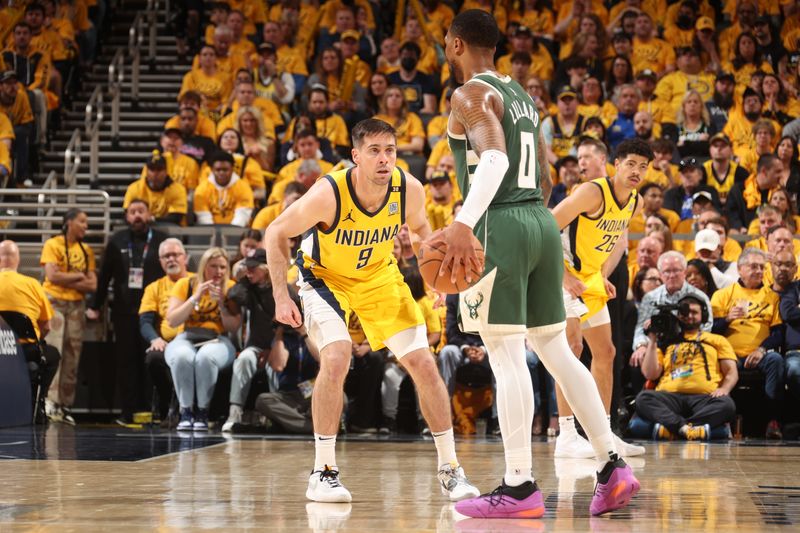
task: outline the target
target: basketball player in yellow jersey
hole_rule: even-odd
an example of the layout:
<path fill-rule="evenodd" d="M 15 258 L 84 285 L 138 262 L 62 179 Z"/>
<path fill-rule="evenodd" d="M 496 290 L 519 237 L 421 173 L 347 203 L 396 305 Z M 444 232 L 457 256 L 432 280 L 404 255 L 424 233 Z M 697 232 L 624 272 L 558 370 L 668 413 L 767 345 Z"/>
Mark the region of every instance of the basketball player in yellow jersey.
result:
<path fill-rule="evenodd" d="M 352 129 L 352 157 L 356 167 L 331 173 L 318 180 L 305 195 L 285 210 L 266 230 L 265 240 L 278 321 L 297 327 L 305 320 L 308 335 L 320 350 L 320 370 L 314 386 L 312 408 L 315 437 L 315 461 L 305 497 L 318 502 L 351 502 L 351 494 L 341 483 L 335 456 L 335 442 L 343 404 L 343 385 L 350 366 L 352 343 L 348 330 L 350 313 L 357 315 L 373 351 L 387 346 L 408 371 L 416 384 L 422 412 L 432 433 L 438 453 L 438 478 L 442 492 L 454 501 L 479 495 L 479 491 L 469 483 L 456 457 L 452 429 L 449 398 L 429 350 L 424 319 L 400 273 L 392 253 L 394 239 L 403 223 L 424 240 L 431 232 L 424 210 L 425 195 L 421 183 L 396 167 L 396 133 L 388 123 L 367 118 Z M 303 317 L 290 297 L 287 287 L 288 239 L 299 234 L 305 234 L 297 260 Z"/>
<path fill-rule="evenodd" d="M 630 220 L 641 208 L 636 190 L 654 156 L 647 142 L 637 139 L 629 139 L 619 144 L 614 162 L 616 173 L 614 178 L 602 177 L 581 185 L 569 196 L 554 208 L 553 214 L 562 233 L 565 270 L 563 284 L 567 323 L 567 335 L 572 352 L 580 358 L 585 337 L 592 354 L 591 373 L 597 385 L 607 416 L 610 412 L 613 381 L 613 363 L 616 353 L 606 301 L 617 296 L 615 288 L 608 280 L 627 247 L 627 229 Z M 571 408 L 557 386 L 560 433 L 556 441 L 555 456 L 570 458 L 593 458 L 595 453 L 589 442 L 576 432 Z M 628 444 L 615 436 L 618 450 L 623 457 L 644 454 L 645 448 Z M 599 141 L 584 141 L 595 149 L 605 152 L 605 146 Z"/>

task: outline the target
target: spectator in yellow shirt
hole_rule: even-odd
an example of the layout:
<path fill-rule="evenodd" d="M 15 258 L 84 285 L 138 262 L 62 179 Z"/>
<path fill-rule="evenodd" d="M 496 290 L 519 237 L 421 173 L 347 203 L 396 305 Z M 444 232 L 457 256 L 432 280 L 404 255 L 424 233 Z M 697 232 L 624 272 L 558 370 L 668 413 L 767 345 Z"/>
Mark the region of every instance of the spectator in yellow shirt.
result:
<path fill-rule="evenodd" d="M 204 45 L 201 49 L 199 55 L 199 69 L 191 70 L 184 76 L 179 94 L 179 98 L 188 91 L 193 90 L 203 95 L 205 109 L 212 113 L 219 113 L 223 105 L 227 102 L 232 90 L 232 81 L 228 75 L 219 69 L 216 63 L 217 53 L 213 46 Z"/>
<path fill-rule="evenodd" d="M 690 46 L 676 50 L 678 70 L 665 75 L 658 83 L 655 90 L 655 96 L 671 108 L 669 117 L 663 117 L 664 121 L 674 121 L 684 96 L 691 89 L 697 90 L 704 102 L 712 98 L 714 89 L 715 75 L 703 71 L 698 51 Z"/>
<path fill-rule="evenodd" d="M 416 113 L 410 112 L 406 100 L 400 87 L 396 86 L 389 86 L 384 94 L 381 104 L 381 112 L 373 117 L 388 123 L 396 129 L 397 145 L 397 152 L 411 152 L 420 156 L 425 146 L 425 134 L 421 119 Z"/>
<path fill-rule="evenodd" d="M 227 18 L 226 24 L 231 30 L 232 34 L 231 49 L 231 53 L 239 55 L 244 58 L 248 58 L 256 51 L 255 44 L 246 37 L 244 31 L 246 18 L 243 12 L 236 9 L 232 9 Z M 255 34 L 255 28 L 251 34 Z"/>
<path fill-rule="evenodd" d="M 74 402 L 77 385 L 77 375 L 82 346 L 85 317 L 85 295 L 96 290 L 97 284 L 95 258 L 92 249 L 83 242 L 88 229 L 88 215 L 78 208 L 71 208 L 64 216 L 61 236 L 53 237 L 46 241 L 42 249 L 40 264 L 44 267 L 45 279 L 43 288 L 54 309 L 62 314 L 64 319 L 60 366 L 49 392 L 46 407 L 48 417 L 54 421 L 61 421 L 75 425 L 69 411 Z"/>
<path fill-rule="evenodd" d="M 763 60 L 761 53 L 758 49 L 755 38 L 750 32 L 740 33 L 735 42 L 732 60 L 723 62 L 722 68 L 726 71 L 733 73 L 739 90 L 739 94 L 744 91 L 744 88 L 750 85 L 751 77 L 755 71 L 761 71 L 767 73 L 772 73 L 773 69 L 769 63 Z"/>
<path fill-rule="evenodd" d="M 425 206 L 427 217 L 433 231 L 444 228 L 453 222 L 453 209 L 456 201 L 461 199 L 454 187 L 453 182 L 449 174 L 443 171 L 435 171 L 430 178 L 429 183 L 426 187 L 430 193 L 426 200 Z"/>
<path fill-rule="evenodd" d="M 263 171 L 273 171 L 277 147 L 274 131 L 267 131 L 264 127 L 264 120 L 260 110 L 253 106 L 241 106 L 235 114 L 234 128 L 241 136 L 244 153 L 258 162 Z"/>
<path fill-rule="evenodd" d="M 293 182 L 300 182 L 307 190 L 319 179 L 322 174 L 319 162 L 314 159 L 303 159 L 297 168 L 293 180 L 285 180 L 275 183 L 267 202 L 268 205 L 273 205 L 282 202 L 285 197 L 285 191 L 289 184 Z"/>
<path fill-rule="evenodd" d="M 634 36 L 632 53 L 630 59 L 636 74 L 648 69 L 656 73 L 656 77 L 661 77 L 674 70 L 676 60 L 673 45 L 654 36 L 652 16 L 645 12 L 639 12 L 635 22 Z"/>
<path fill-rule="evenodd" d="M 283 126 L 284 122 L 279 107 L 271 100 L 256 96 L 255 87 L 254 82 L 247 80 L 238 81 L 234 92 L 234 99 L 230 106 L 224 111 L 228 113 L 218 122 L 216 129 L 216 133 L 218 137 L 224 130 L 231 128 L 235 128 L 235 124 L 237 113 L 240 108 L 247 106 L 255 107 L 261 114 L 261 125 L 265 135 L 270 138 L 275 139 L 277 135 L 275 131 L 277 127 Z"/>
<path fill-rule="evenodd" d="M 548 51 L 534 38 L 532 30 L 528 27 L 523 25 L 518 27 L 511 37 L 511 53 L 502 56 L 497 60 L 496 65 L 497 70 L 502 74 L 511 75 L 512 69 L 512 56 L 516 53 L 524 53 L 532 60 L 528 65 L 528 75 L 537 77 L 541 79 L 552 79 L 554 72 L 554 65 L 551 57 Z"/>
<path fill-rule="evenodd" d="M 217 224 L 229 224 L 244 227 L 248 226 L 254 205 L 253 193 L 248 183 L 233 172 L 234 159 L 232 155 L 226 152 L 218 151 L 211 154 L 208 160 L 212 171 L 207 180 L 200 183 L 195 191 L 194 210 L 198 224 L 202 225 Z"/>
<path fill-rule="evenodd" d="M 199 166 L 193 158 L 181 153 L 180 150 L 183 144 L 182 135 L 181 131 L 176 128 L 169 128 L 162 133 L 160 141 L 161 153 L 166 162 L 166 173 L 171 179 L 171 180 L 180 184 L 188 191 L 193 191 L 196 187 L 198 183 Z M 147 165 L 144 165 L 139 178 L 144 178 L 147 174 Z"/>
<path fill-rule="evenodd" d="M 734 184 L 744 182 L 750 173 L 738 163 L 732 160 L 732 143 L 725 133 L 720 132 L 711 137 L 709 145 L 709 153 L 711 158 L 703 164 L 705 175 L 706 184 L 717 190 L 720 200 L 723 204 L 727 201 L 727 196 Z"/>
<path fill-rule="evenodd" d="M 178 238 L 168 238 L 160 243 L 158 250 L 160 264 L 166 275 L 146 286 L 138 312 L 141 336 L 149 344 L 145 354 L 145 366 L 158 394 L 158 403 L 161 420 L 166 422 L 173 389 L 169 368 L 164 357 L 164 351 L 168 342 L 183 330 L 182 326 L 175 328 L 170 327 L 166 319 L 170 294 L 177 281 L 185 277 L 194 276 L 186 270 L 188 258 L 182 243 Z"/>
<path fill-rule="evenodd" d="M 299 80 L 305 81 L 309 74 L 303 51 L 297 47 L 290 46 L 287 42 L 291 36 L 285 35 L 281 25 L 276 22 L 268 22 L 264 24 L 263 32 L 263 42 L 269 43 L 273 45 L 277 59 L 276 63 L 278 72 L 287 72 L 295 78 L 295 83 Z M 302 87 L 302 83 L 297 85 Z M 258 51 L 261 52 L 260 46 Z"/>
<path fill-rule="evenodd" d="M 263 232 L 281 213 L 307 192 L 307 188 L 300 182 L 292 180 L 284 188 L 282 201 L 267 206 L 260 210 L 252 222 L 251 227 Z"/>
<path fill-rule="evenodd" d="M 227 129 L 221 133 L 218 144 L 219 148 L 232 155 L 234 159 L 234 173 L 243 178 L 252 188 L 255 200 L 262 202 L 266 197 L 266 178 L 268 174 L 263 171 L 257 161 L 243 153 L 243 144 L 240 134 L 234 129 Z M 200 169 L 199 183 L 207 179 L 211 171 L 209 164 L 204 162 Z"/>
<path fill-rule="evenodd" d="M 188 202 L 186 189 L 180 183 L 173 181 L 168 174 L 166 158 L 156 150 L 147 161 L 145 169 L 145 175 L 130 185 L 127 189 L 123 203 L 123 208 L 127 208 L 133 200 L 141 200 L 147 203 L 152 217 L 157 221 L 180 224 L 183 220 L 188 210 Z"/>
<path fill-rule="evenodd" d="M 187 91 L 179 97 L 179 109 L 190 108 L 196 112 L 198 119 L 191 131 L 183 131 L 183 136 L 197 136 L 206 137 L 212 140 L 216 140 L 215 125 L 213 121 L 205 115 L 200 113 L 202 106 L 202 96 L 197 91 Z M 181 121 L 180 114 L 176 114 L 169 119 L 164 125 L 164 129 L 181 128 Z"/>
<path fill-rule="evenodd" d="M 230 79 L 233 78 L 238 70 L 243 69 L 247 70 L 249 66 L 248 56 L 244 56 L 239 53 L 232 50 L 231 46 L 233 38 L 232 30 L 227 25 L 221 25 L 214 28 L 212 45 L 216 53 L 216 64 L 219 71 Z M 192 65 L 193 70 L 199 69 L 199 64 L 200 58 L 199 55 L 194 58 Z"/>
<path fill-rule="evenodd" d="M 307 160 L 314 160 L 319 164 L 322 174 L 326 174 L 331 171 L 333 165 L 327 161 L 318 157 L 320 146 L 319 142 L 314 132 L 306 129 L 301 129 L 295 133 L 293 147 L 293 151 L 295 155 L 295 159 L 282 167 L 278 174 L 278 183 L 293 180 L 302 161 Z"/>

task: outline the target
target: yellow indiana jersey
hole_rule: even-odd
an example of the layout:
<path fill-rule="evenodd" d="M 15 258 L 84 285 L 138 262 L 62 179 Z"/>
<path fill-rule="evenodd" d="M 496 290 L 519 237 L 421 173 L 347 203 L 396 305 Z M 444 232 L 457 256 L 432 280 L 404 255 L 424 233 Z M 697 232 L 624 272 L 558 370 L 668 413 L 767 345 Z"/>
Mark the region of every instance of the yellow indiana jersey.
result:
<path fill-rule="evenodd" d="M 401 169 L 395 168 L 382 206 L 376 212 L 370 212 L 361 206 L 355 194 L 351 168 L 334 172 L 323 177 L 328 180 L 333 189 L 337 205 L 335 221 L 330 227 L 324 228 L 319 225 L 311 229 L 304 237 L 298 259 L 302 270 L 308 269 L 315 275 L 320 272 L 357 280 L 369 279 L 390 265 L 396 262 L 392 254 L 394 239 L 405 220 L 405 202 L 406 176 Z"/>
<path fill-rule="evenodd" d="M 636 190 L 632 191 L 626 202 L 620 204 L 614 195 L 610 177 L 596 179 L 591 182 L 601 189 L 603 196 L 603 209 L 600 215 L 591 218 L 584 213 L 580 214 L 563 232 L 562 239 L 564 241 L 565 267 L 582 278 L 600 271 L 619 238 L 627 229 L 637 204 L 638 196 Z"/>

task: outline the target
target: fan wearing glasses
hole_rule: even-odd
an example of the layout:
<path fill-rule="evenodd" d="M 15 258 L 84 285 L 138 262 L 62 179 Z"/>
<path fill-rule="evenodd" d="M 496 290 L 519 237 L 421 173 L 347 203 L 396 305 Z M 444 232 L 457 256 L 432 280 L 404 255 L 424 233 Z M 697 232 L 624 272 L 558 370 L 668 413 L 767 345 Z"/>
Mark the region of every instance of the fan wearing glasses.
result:
<path fill-rule="evenodd" d="M 693 209 L 694 195 L 699 192 L 708 192 L 711 197 L 711 202 L 717 210 L 721 209 L 720 200 L 717 191 L 705 183 L 705 174 L 701 162 L 695 158 L 687 158 L 680 161 L 679 168 L 680 184 L 667 190 L 664 196 L 663 206 L 676 212 L 682 220 L 693 218 Z"/>

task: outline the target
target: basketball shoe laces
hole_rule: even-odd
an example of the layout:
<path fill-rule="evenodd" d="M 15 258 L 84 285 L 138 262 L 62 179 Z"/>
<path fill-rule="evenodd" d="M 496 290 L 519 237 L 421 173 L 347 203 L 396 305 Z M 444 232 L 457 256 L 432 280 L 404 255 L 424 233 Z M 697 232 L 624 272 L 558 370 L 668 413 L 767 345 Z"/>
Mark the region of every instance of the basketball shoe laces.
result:
<path fill-rule="evenodd" d="M 504 483 L 500 483 L 502 484 L 488 494 L 489 506 L 496 507 L 503 503 L 503 497 L 507 495 L 504 489 L 508 487 Z"/>
<path fill-rule="evenodd" d="M 331 488 L 335 488 L 342 487 L 338 477 L 339 472 L 335 470 L 329 468 L 328 465 L 325 465 L 319 476 L 321 482 L 327 483 Z"/>

